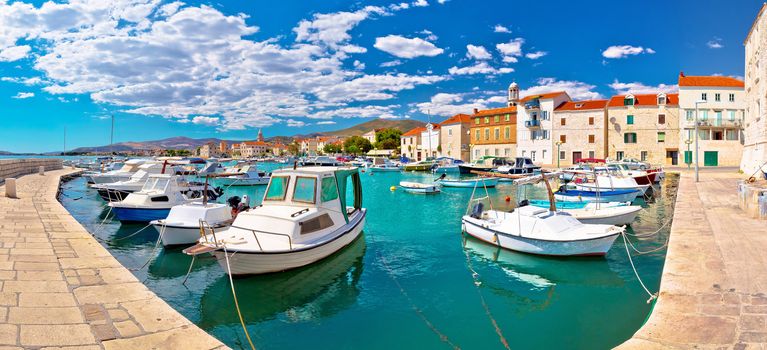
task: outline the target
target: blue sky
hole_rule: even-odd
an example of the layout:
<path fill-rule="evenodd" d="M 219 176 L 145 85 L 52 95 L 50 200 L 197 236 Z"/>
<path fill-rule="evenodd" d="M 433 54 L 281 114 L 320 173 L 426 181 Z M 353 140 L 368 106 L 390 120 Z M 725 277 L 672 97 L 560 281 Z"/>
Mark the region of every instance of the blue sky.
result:
<path fill-rule="evenodd" d="M 253 139 L 261 127 L 266 136 L 299 134 L 341 128 L 377 117 L 426 119 L 429 112 L 438 120 L 455 113 L 502 106 L 508 84 L 515 80 L 526 94 L 565 89 L 576 99 L 607 97 L 616 93 L 674 90 L 680 69 L 689 75 L 717 74 L 743 76 L 743 41 L 762 1 L 649 1 L 618 4 L 614 2 L 417 0 L 407 2 L 283 1 L 176 2 L 153 0 L 30 2 L 0 0 L 0 150 L 23 152 L 55 151 L 63 148 L 63 129 L 67 129 L 67 148 L 108 144 L 110 115 L 116 118 L 115 142 L 148 140 L 176 136 Z"/>

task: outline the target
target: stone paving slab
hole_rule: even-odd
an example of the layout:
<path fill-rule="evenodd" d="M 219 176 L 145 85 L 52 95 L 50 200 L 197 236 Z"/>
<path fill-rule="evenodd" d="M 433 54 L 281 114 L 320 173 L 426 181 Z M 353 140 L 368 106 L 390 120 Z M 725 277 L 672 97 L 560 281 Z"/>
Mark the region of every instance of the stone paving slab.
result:
<path fill-rule="evenodd" d="M 739 209 L 736 182 L 743 177 L 736 172 L 701 172 L 699 183 L 695 183 L 693 173 L 682 172 L 680 180 L 667 254 L 662 277 L 659 296 L 653 311 L 646 323 L 631 339 L 617 348 L 624 349 L 767 349 L 767 222 L 749 218 Z"/>
<path fill-rule="evenodd" d="M 0 349 L 226 349 L 225 345 L 193 324 L 142 284 L 79 224 L 56 199 L 60 178 L 73 170 L 48 171 L 44 177 L 38 174 L 23 176 L 17 180 L 18 199 L 0 197 Z M 0 185 L 0 194 L 4 194 L 4 188 Z"/>

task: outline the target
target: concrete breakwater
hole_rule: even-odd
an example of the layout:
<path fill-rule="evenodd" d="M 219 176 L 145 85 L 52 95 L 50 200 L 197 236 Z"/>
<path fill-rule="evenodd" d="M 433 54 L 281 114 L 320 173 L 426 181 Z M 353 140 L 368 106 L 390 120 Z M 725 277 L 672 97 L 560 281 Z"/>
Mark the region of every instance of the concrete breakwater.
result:
<path fill-rule="evenodd" d="M 60 159 L 46 159 L 42 158 L 36 159 L 32 158 L 30 159 L 4 159 L 0 160 L 0 184 L 4 183 L 6 178 L 16 178 L 25 175 L 38 172 L 40 166 L 43 166 L 46 171 L 58 170 L 63 168 L 63 161 Z"/>

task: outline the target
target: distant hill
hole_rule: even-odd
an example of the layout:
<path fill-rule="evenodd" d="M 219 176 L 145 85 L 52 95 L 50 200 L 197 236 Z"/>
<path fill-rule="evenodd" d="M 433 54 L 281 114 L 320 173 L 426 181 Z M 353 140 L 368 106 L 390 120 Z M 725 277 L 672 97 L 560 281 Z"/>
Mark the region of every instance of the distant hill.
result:
<path fill-rule="evenodd" d="M 0 151 L 0 155 L 14 155 L 15 153 L 4 151 Z"/>
<path fill-rule="evenodd" d="M 129 152 L 133 151 L 161 149 L 193 150 L 210 142 L 217 143 L 224 141 L 230 144 L 243 141 L 229 140 L 223 140 L 216 138 L 210 138 L 196 139 L 185 137 L 174 137 L 170 138 L 152 141 L 134 142 L 133 141 L 116 143 L 111 146 L 82 147 L 67 151 L 70 153 L 95 153 L 118 152 Z M 424 122 L 408 119 L 397 120 L 387 119 L 374 119 L 348 128 L 329 132 L 319 132 L 306 135 L 284 136 L 276 136 L 265 139 L 268 141 L 286 144 L 291 143 L 294 137 L 302 138 L 327 135 L 328 136 L 359 136 L 371 130 L 385 128 L 395 128 L 405 132 L 416 127 L 425 126 Z"/>
<path fill-rule="evenodd" d="M 425 123 L 417 120 L 407 119 L 375 119 L 348 128 L 330 132 L 325 132 L 320 134 L 332 136 L 360 136 L 365 133 L 375 129 L 388 128 L 396 128 L 404 133 L 414 128 L 424 126 Z"/>

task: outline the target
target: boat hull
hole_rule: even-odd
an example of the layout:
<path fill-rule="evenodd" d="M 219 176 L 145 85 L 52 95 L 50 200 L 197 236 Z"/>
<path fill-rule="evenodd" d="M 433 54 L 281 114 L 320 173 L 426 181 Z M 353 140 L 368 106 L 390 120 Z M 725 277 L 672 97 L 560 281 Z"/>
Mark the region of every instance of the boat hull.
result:
<path fill-rule="evenodd" d="M 556 200 L 566 202 L 632 202 L 640 193 L 640 191 L 621 191 L 622 193 L 611 194 L 612 191 L 597 192 L 585 191 L 568 191 L 564 193 L 558 192 L 554 194 Z M 601 194 L 597 198 L 597 193 Z"/>
<path fill-rule="evenodd" d="M 112 211 L 117 219 L 122 222 L 146 222 L 163 219 L 167 217 L 170 211 L 170 208 L 149 209 L 143 208 L 112 207 Z"/>
<path fill-rule="evenodd" d="M 600 224 L 621 226 L 622 225 L 630 225 L 636 218 L 641 210 L 641 207 L 624 207 L 604 211 L 604 212 L 586 209 L 580 210 L 563 210 L 568 213 L 569 213 L 579 221 L 585 224 Z"/>
<path fill-rule="evenodd" d="M 116 202 L 124 200 L 131 193 L 136 191 L 122 190 L 111 189 L 103 188 L 99 188 L 97 191 L 102 199 L 108 202 Z"/>
<path fill-rule="evenodd" d="M 588 183 L 586 184 L 576 184 L 576 189 L 583 191 L 590 191 L 594 192 L 602 190 L 608 190 L 606 191 L 617 190 L 634 190 L 639 191 L 642 195 L 646 193 L 650 186 L 650 184 L 641 185 L 628 187 L 612 187 L 614 188 L 598 186 L 592 183 Z"/>
<path fill-rule="evenodd" d="M 416 165 L 405 165 L 403 168 L 404 171 L 427 171 L 431 170 L 432 164 L 418 164 Z"/>
<path fill-rule="evenodd" d="M 321 260 L 350 245 L 360 234 L 364 226 L 366 213 L 364 211 L 360 218 L 344 227 L 345 232 L 328 242 L 312 248 L 291 252 L 242 252 L 235 252 L 229 251 L 229 268 L 232 275 L 247 275 L 279 272 L 305 266 Z M 223 269 L 227 272 L 227 265 L 223 250 L 217 250 L 213 254 Z"/>
<path fill-rule="evenodd" d="M 462 164 L 458 166 L 459 168 L 459 173 L 462 174 L 470 174 L 472 170 L 473 171 L 483 171 L 488 172 L 493 170 L 493 168 L 491 167 L 485 167 L 473 165 L 464 165 Z"/>
<path fill-rule="evenodd" d="M 224 177 L 216 179 L 218 184 L 224 186 L 248 186 L 267 185 L 269 181 L 269 178 L 231 178 Z"/>
<path fill-rule="evenodd" d="M 552 241 L 532 239 L 524 237 L 511 235 L 486 228 L 465 218 L 464 216 L 463 223 L 464 231 L 471 236 L 491 244 L 510 250 L 531 254 L 551 256 L 604 256 L 609 250 L 619 233 L 614 234 L 593 239 L 576 241 Z"/>
<path fill-rule="evenodd" d="M 387 168 L 381 167 L 372 167 L 371 166 L 370 171 L 375 172 L 400 172 L 401 169 L 400 169 L 396 167 L 385 167 Z"/>
<path fill-rule="evenodd" d="M 649 172 L 645 175 L 639 176 L 635 176 L 633 177 L 637 184 L 642 185 L 651 185 L 655 183 L 656 181 L 656 177 L 657 173 L 649 173 Z"/>

